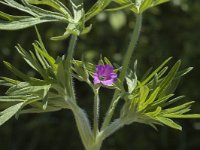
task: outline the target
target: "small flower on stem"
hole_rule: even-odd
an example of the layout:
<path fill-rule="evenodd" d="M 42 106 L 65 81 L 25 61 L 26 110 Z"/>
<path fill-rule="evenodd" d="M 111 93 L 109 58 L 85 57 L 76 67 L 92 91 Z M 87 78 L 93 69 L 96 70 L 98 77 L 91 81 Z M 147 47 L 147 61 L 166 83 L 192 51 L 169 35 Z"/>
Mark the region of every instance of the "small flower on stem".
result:
<path fill-rule="evenodd" d="M 96 68 L 96 70 L 94 74 L 94 84 L 101 84 L 107 86 L 111 86 L 117 79 L 117 75 L 114 71 L 114 68 L 110 65 L 108 64 L 104 65 L 100 64 L 102 65 L 97 65 Z"/>

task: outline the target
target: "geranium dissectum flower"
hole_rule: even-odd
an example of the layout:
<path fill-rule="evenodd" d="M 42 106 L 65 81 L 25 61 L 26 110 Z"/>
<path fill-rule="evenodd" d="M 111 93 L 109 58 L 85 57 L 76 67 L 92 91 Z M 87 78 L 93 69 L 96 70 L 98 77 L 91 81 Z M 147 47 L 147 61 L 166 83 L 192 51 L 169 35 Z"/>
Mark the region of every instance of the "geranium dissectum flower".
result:
<path fill-rule="evenodd" d="M 112 85 L 116 80 L 117 79 L 117 75 L 114 71 L 114 68 L 108 64 L 104 65 L 98 65 L 96 66 L 96 70 L 94 74 L 94 84 L 102 84 L 108 86 Z"/>

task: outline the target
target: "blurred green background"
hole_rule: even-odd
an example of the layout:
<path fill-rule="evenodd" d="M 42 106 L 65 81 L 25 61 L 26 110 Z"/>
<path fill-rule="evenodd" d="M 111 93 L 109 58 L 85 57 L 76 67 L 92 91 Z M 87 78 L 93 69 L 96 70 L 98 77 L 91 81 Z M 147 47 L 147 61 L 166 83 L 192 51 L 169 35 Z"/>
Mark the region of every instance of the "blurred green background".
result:
<path fill-rule="evenodd" d="M 192 113 L 200 113 L 200 104 L 199 95 L 200 83 L 199 79 L 200 73 L 200 0 L 174 0 L 174 1 L 149 10 L 144 14 L 144 18 L 141 37 L 134 55 L 133 62 L 137 57 L 138 63 L 138 76 L 140 77 L 146 70 L 152 66 L 156 67 L 166 58 L 173 56 L 172 64 L 180 58 L 183 62 L 182 67 L 194 66 L 194 70 L 182 80 L 176 93 L 178 95 L 186 94 L 188 98 L 197 101 L 193 106 Z M 66 110 L 57 112 L 42 114 L 21 115 L 17 121 L 15 117 L 0 127 L 0 150 L 81 150 L 83 149 L 71 111 Z M 181 132 L 165 127 L 159 127 L 157 132 L 151 127 L 141 124 L 135 124 L 127 126 L 114 134 L 105 141 L 102 150 L 161 150 L 200 150 L 200 120 L 192 120 L 178 120 L 183 127 L 183 131 Z M 91 20 L 93 27 L 92 31 L 88 34 L 79 38 L 79 42 L 77 48 L 75 58 L 79 59 L 83 58 L 88 61 L 96 63 L 101 56 L 106 56 L 114 62 L 120 64 L 122 60 L 129 41 L 132 30 L 134 26 L 135 17 L 127 10 L 123 11 L 102 13 Z M 37 74 L 28 67 L 17 53 L 14 47 L 18 42 L 26 49 L 33 49 L 31 44 L 36 38 L 34 28 L 17 31 L 0 31 L 0 75 L 3 76 L 15 77 L 3 66 L 2 59 L 12 63 L 21 70 L 33 76 Z M 55 57 L 62 54 L 67 48 L 68 44 L 68 40 L 60 42 L 55 42 L 48 39 L 52 36 L 57 35 L 62 33 L 64 28 L 62 25 L 53 23 L 38 26 L 49 52 Z M 87 110 L 91 120 L 93 100 L 92 99 L 92 94 L 88 86 L 82 83 L 75 81 L 78 101 L 81 107 Z M 101 89 L 101 119 L 102 119 L 110 102 L 113 90 Z M 84 0 L 86 9 L 88 9 L 95 1 L 89 0 Z M 18 13 L 5 7 L 0 6 L 1 11 L 11 12 L 11 14 Z M 1 86 L 0 93 L 3 94 L 5 89 Z"/>

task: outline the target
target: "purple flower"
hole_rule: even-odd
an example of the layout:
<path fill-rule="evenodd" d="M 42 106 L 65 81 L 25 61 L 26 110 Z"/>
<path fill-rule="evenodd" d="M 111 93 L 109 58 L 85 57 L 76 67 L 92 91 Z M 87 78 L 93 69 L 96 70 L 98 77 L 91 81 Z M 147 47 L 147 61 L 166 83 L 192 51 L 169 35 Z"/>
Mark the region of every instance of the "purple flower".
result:
<path fill-rule="evenodd" d="M 96 66 L 96 70 L 94 74 L 94 84 L 100 84 L 100 83 L 104 85 L 109 86 L 113 84 L 116 80 L 117 79 L 117 75 L 114 71 L 113 67 L 108 64 L 104 65 L 98 65 Z"/>

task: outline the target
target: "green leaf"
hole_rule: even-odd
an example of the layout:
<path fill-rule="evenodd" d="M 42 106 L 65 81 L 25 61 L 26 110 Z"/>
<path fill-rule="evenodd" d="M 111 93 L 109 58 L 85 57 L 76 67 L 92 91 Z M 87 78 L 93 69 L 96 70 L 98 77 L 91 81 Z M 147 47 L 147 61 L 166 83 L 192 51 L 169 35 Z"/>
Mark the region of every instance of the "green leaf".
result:
<path fill-rule="evenodd" d="M 132 11 L 137 14 L 139 13 L 139 10 L 136 4 L 129 0 L 115 0 L 113 1 L 123 6 L 120 7 L 124 8 L 122 7 L 127 7 L 129 4 L 129 7 L 128 8 Z"/>
<path fill-rule="evenodd" d="M 143 107 L 145 108 L 149 105 L 153 103 L 157 97 L 158 93 L 159 93 L 160 87 L 157 87 L 146 101 L 144 102 Z"/>
<path fill-rule="evenodd" d="M 179 96 L 172 99 L 168 101 L 167 102 L 162 104 L 162 107 L 165 107 L 170 105 L 184 98 L 186 96 L 181 95 L 183 96 Z"/>
<path fill-rule="evenodd" d="M 19 95 L 28 95 L 26 96 L 30 95 L 39 96 L 40 98 L 44 98 L 47 94 L 51 86 L 50 84 L 44 85 L 32 86 L 28 83 L 27 82 L 23 82 L 19 83 L 19 84 L 8 89 L 9 90 L 5 93 L 11 96 L 12 94 L 12 96 Z"/>
<path fill-rule="evenodd" d="M 46 95 L 43 99 L 42 101 L 43 105 L 43 110 L 46 110 L 48 106 L 48 101 L 49 103 L 48 99 L 48 95 L 46 93 Z"/>
<path fill-rule="evenodd" d="M 1 21 L 0 24 L 0 29 L 3 30 L 17 30 L 26 28 L 39 24 L 47 22 L 51 22 L 60 21 L 54 18 L 52 18 L 48 16 L 46 17 L 47 16 L 42 16 L 40 17 L 24 17 L 20 19 L 14 20 L 8 22 L 6 21 Z"/>
<path fill-rule="evenodd" d="M 126 4 L 122 6 L 119 7 L 106 9 L 106 11 L 109 11 L 107 12 L 112 11 L 117 11 L 128 8 L 135 7 L 132 3 L 127 3 L 129 4 Z"/>
<path fill-rule="evenodd" d="M 41 48 L 43 51 L 47 53 L 47 51 L 45 47 L 40 34 L 38 30 L 37 26 L 35 26 L 35 30 L 37 35 L 38 40 L 39 40 L 38 44 Z"/>
<path fill-rule="evenodd" d="M 127 77 L 126 78 L 126 82 L 128 86 L 128 92 L 131 93 L 133 92 L 137 85 L 137 78 L 135 79 L 131 79 Z"/>
<path fill-rule="evenodd" d="M 83 1 L 81 0 L 76 1 L 72 0 L 70 0 L 70 4 L 71 3 L 74 15 L 74 23 L 77 23 L 81 20 L 83 16 L 85 16 L 85 14 L 83 6 Z M 85 20 L 83 20 L 81 21 L 85 22 Z"/>
<path fill-rule="evenodd" d="M 1 3 L 8 6 L 19 10 L 27 13 L 33 16 L 37 16 L 37 14 L 33 12 L 32 11 L 31 9 L 26 7 L 19 3 L 13 0 L 1 0 L 0 3 Z"/>
<path fill-rule="evenodd" d="M 65 14 L 66 17 L 71 19 L 71 13 L 67 7 L 58 0 L 26 0 L 28 3 L 37 5 L 40 4 L 47 5 L 59 11 L 64 14 Z"/>
<path fill-rule="evenodd" d="M 139 107 L 143 105 L 147 98 L 149 93 L 149 90 L 148 86 L 145 85 L 145 86 L 140 87 L 140 94 L 139 92 L 140 96 L 139 103 Z M 140 109 L 139 108 L 139 110 L 140 110 Z"/>
<path fill-rule="evenodd" d="M 176 123 L 172 120 L 168 118 L 162 117 L 156 117 L 155 119 L 163 124 L 175 129 L 182 130 L 182 127 Z"/>
<path fill-rule="evenodd" d="M 152 7 L 154 7 L 163 3 L 170 1 L 171 0 L 144 0 L 139 7 L 139 12 L 142 13 L 146 10 Z"/>
<path fill-rule="evenodd" d="M 137 0 L 135 1 L 131 0 L 133 1 L 127 0 L 113 0 L 117 3 L 121 4 L 123 8 L 124 5 L 124 7 L 129 4 L 132 4 L 132 7 L 128 8 L 131 10 L 135 13 L 137 14 L 142 13 L 146 10 L 152 7 L 154 7 L 163 3 L 170 1 L 171 0 Z"/>
<path fill-rule="evenodd" d="M 30 54 L 23 49 L 19 44 L 17 47 L 16 45 L 16 48 L 19 53 L 22 57 L 27 63 L 28 64 L 35 70 L 38 71 L 38 65 L 32 57 L 31 54 Z"/>
<path fill-rule="evenodd" d="M 172 94 L 167 91 L 171 91 L 170 90 L 171 87 L 174 88 L 173 86 L 175 86 L 176 88 L 177 84 L 176 83 L 176 87 L 175 85 L 171 86 L 171 84 L 174 84 L 172 83 L 174 78 L 175 78 L 176 74 L 177 73 L 179 68 L 180 68 L 181 61 L 179 59 L 179 62 L 178 60 L 172 68 L 167 75 L 160 84 L 159 86 L 160 86 L 161 93 L 160 91 L 159 96 L 162 97 L 165 95 Z M 171 90 L 173 91 L 175 89 Z"/>
<path fill-rule="evenodd" d="M 158 71 L 158 78 L 160 78 L 165 74 L 168 69 L 168 67 L 164 67 L 159 73 Z"/>
<path fill-rule="evenodd" d="M 39 73 L 40 73 L 40 74 L 44 79 L 48 79 L 48 76 L 45 71 L 40 64 L 38 60 L 33 52 L 29 51 L 29 53 L 24 50 L 19 44 L 17 47 L 16 45 L 16 48 L 20 54 L 21 54 L 23 59 L 34 69 Z"/>
<path fill-rule="evenodd" d="M 60 61 L 58 64 L 57 73 L 56 71 L 56 76 L 58 83 L 62 86 L 60 87 L 66 88 L 67 86 L 66 85 L 68 84 L 66 70 L 64 68 L 63 61 Z"/>
<path fill-rule="evenodd" d="M 66 17 L 65 15 L 64 17 L 64 14 L 57 12 L 55 12 L 43 9 L 30 4 L 30 3 L 27 2 L 27 0 L 21 0 L 25 7 L 29 8 L 30 10 L 39 16 L 50 16 L 56 18 L 60 18 L 62 20 L 66 20 L 67 22 Z"/>
<path fill-rule="evenodd" d="M 8 21 L 16 20 L 20 19 L 24 19 L 28 17 L 29 16 L 16 16 L 5 13 L 1 11 L 0 12 L 0 18 L 1 18 Z"/>
<path fill-rule="evenodd" d="M 105 64 L 110 64 L 108 65 L 113 66 L 109 59 L 106 57 L 104 57 L 104 60 Z"/>
<path fill-rule="evenodd" d="M 159 81 L 158 73 L 157 75 L 156 73 L 153 80 L 152 89 L 156 89 L 154 88 L 158 87 Z"/>
<path fill-rule="evenodd" d="M 90 63 L 87 63 L 85 64 L 86 68 L 91 76 L 93 76 L 94 72 L 95 72 L 95 68 L 96 68 L 94 64 Z"/>
<path fill-rule="evenodd" d="M 77 74 L 77 75 L 81 77 L 83 81 L 88 81 L 89 75 L 88 71 L 84 63 L 85 62 L 79 63 L 77 61 L 73 63 L 74 65 L 73 64 L 73 69 Z"/>
<path fill-rule="evenodd" d="M 80 3 L 76 4 L 72 1 L 70 0 L 70 2 L 72 6 L 74 16 L 73 17 L 73 21 L 69 23 L 66 29 L 66 30 L 63 35 L 57 36 L 50 38 L 53 40 L 63 40 L 67 38 L 72 34 L 73 35 L 79 36 L 79 35 L 88 33 L 91 29 L 92 26 L 90 25 L 89 27 L 85 27 L 85 12 L 84 10 L 82 0 Z"/>
<path fill-rule="evenodd" d="M 157 73 L 161 70 L 163 69 L 163 68 L 166 64 L 167 63 L 171 60 L 172 57 L 171 57 L 166 60 L 154 71 L 143 81 L 142 80 L 141 85 L 144 85 L 152 79 L 155 75 Z"/>
<path fill-rule="evenodd" d="M 163 3 L 169 2 L 171 0 L 154 0 L 153 2 L 153 6 L 159 5 Z"/>
<path fill-rule="evenodd" d="M 163 114 L 176 113 L 177 112 L 178 114 L 179 111 L 192 106 L 190 105 L 195 102 L 193 101 L 189 101 L 191 102 L 187 102 L 181 105 L 174 107 L 166 109 L 162 111 Z"/>
<path fill-rule="evenodd" d="M 41 64 L 42 66 L 50 77 L 55 78 L 55 74 L 53 73 L 55 73 L 57 68 L 57 64 L 55 64 L 55 62 L 54 58 L 49 55 L 45 47 L 38 31 L 36 27 L 35 26 L 36 31 L 39 41 L 39 42 L 37 41 L 34 43 L 33 44 L 35 51 L 35 55 L 36 53 L 37 58 Z"/>
<path fill-rule="evenodd" d="M 20 83 L 20 81 L 12 79 L 5 77 L 0 77 L 2 80 L 0 80 L 0 85 L 9 86 L 9 87 L 11 86 L 18 85 L 16 84 Z"/>
<path fill-rule="evenodd" d="M 0 96 L 0 102 L 24 102 L 25 100 L 25 98 L 24 100 L 22 96 Z"/>
<path fill-rule="evenodd" d="M 35 53 L 36 57 L 37 58 L 39 63 L 40 63 L 42 67 L 45 71 L 49 69 L 50 67 L 49 63 L 45 60 L 44 56 L 42 55 L 35 49 Z"/>
<path fill-rule="evenodd" d="M 111 0 L 99 0 L 89 9 L 90 10 L 86 13 L 85 18 L 86 21 L 90 19 L 101 12 L 102 11 L 113 1 Z"/>
<path fill-rule="evenodd" d="M 88 26 L 83 28 L 82 32 L 79 34 L 83 35 L 89 33 L 92 29 L 92 24 L 91 24 Z"/>
<path fill-rule="evenodd" d="M 55 40 L 55 41 L 59 40 L 63 40 L 67 38 L 72 34 L 76 34 L 78 36 L 80 33 L 80 31 L 76 29 L 76 25 L 74 24 L 68 24 L 68 28 L 67 26 L 65 33 L 64 31 L 63 35 L 52 37 L 51 36 L 51 40 Z"/>
<path fill-rule="evenodd" d="M 139 9 L 140 13 L 141 13 L 147 9 L 152 6 L 152 4 L 153 0 L 143 0 L 143 1 L 139 7 Z"/>
<path fill-rule="evenodd" d="M 4 123 L 18 112 L 18 109 L 19 111 L 24 103 L 22 102 L 23 103 L 19 103 L 8 108 L 1 112 L 0 119 L 0 125 L 4 124 Z"/>
<path fill-rule="evenodd" d="M 162 110 L 162 108 L 161 107 L 157 107 L 156 110 L 151 112 L 145 113 L 145 115 L 150 116 L 152 118 L 157 117 L 155 116 L 159 115 Z"/>
<path fill-rule="evenodd" d="M 161 104 L 165 104 L 166 101 L 168 101 L 168 99 L 172 97 L 173 95 L 174 97 L 174 94 L 170 94 L 168 95 L 158 99 L 156 101 L 155 100 L 151 106 L 159 106 L 157 105 L 161 106 L 159 105 L 164 106 Z"/>
<path fill-rule="evenodd" d="M 136 75 L 137 67 L 137 59 L 134 63 L 134 70 L 132 71 L 133 70 L 128 70 L 129 72 L 127 76 L 128 77 L 124 77 L 126 78 L 126 82 L 128 86 L 128 92 L 131 93 L 132 93 L 137 86 L 137 80 L 138 82 L 137 77 L 137 73 Z"/>
<path fill-rule="evenodd" d="M 165 116 L 170 118 L 174 118 L 187 119 L 196 119 L 194 118 L 199 119 L 200 118 L 200 114 L 166 114 Z"/>
<path fill-rule="evenodd" d="M 30 86 L 30 84 L 26 82 L 20 82 L 20 83 L 16 85 L 11 87 L 7 90 L 5 94 L 11 96 L 17 96 L 22 94 L 15 94 L 16 93 L 12 94 L 12 93 L 17 91 L 20 90 L 22 91 L 29 86 Z M 21 93 L 23 94 L 25 93 Z"/>
<path fill-rule="evenodd" d="M 2 0 L 0 3 L 19 10 L 29 14 L 32 16 L 16 16 L 10 15 L 6 13 L 2 12 L 0 12 L 0 18 L 2 18 L 5 20 L 0 20 L 0 30 L 15 30 L 27 28 L 35 25 L 47 22 L 55 22 L 55 21 L 64 23 L 68 23 L 70 20 L 70 19 L 60 13 L 51 12 L 32 5 L 27 2 L 27 0 L 22 0 L 23 5 L 13 0 Z"/>
<path fill-rule="evenodd" d="M 38 53 L 44 57 L 46 59 L 53 69 L 55 71 L 57 67 L 56 63 L 55 65 L 56 62 L 54 58 L 48 54 L 48 52 L 44 49 L 39 47 L 38 44 L 34 43 L 33 44 L 34 48 L 37 52 L 38 50 Z"/>
<path fill-rule="evenodd" d="M 25 109 L 20 111 L 20 114 L 24 114 L 35 113 L 44 113 L 58 111 L 62 109 L 63 108 L 58 107 L 48 106 L 47 107 L 46 109 L 34 108 Z"/>
<path fill-rule="evenodd" d="M 181 71 L 180 71 L 176 74 L 176 78 L 179 78 L 187 74 L 194 69 L 192 68 L 194 67 L 190 67 L 185 69 Z"/>
<path fill-rule="evenodd" d="M 5 61 L 4 60 L 4 65 L 14 74 L 25 81 L 29 81 L 30 79 L 28 76 L 17 69 L 9 63 Z"/>
<path fill-rule="evenodd" d="M 180 78 L 174 78 L 171 82 L 165 89 L 162 94 L 164 95 L 168 95 L 169 94 L 174 93 L 178 86 L 180 81 Z"/>
<path fill-rule="evenodd" d="M 148 77 L 148 74 L 149 76 L 151 72 L 153 68 L 154 67 L 151 67 L 148 69 L 147 70 L 143 75 L 142 74 L 141 81 L 146 80 L 144 79 Z"/>

